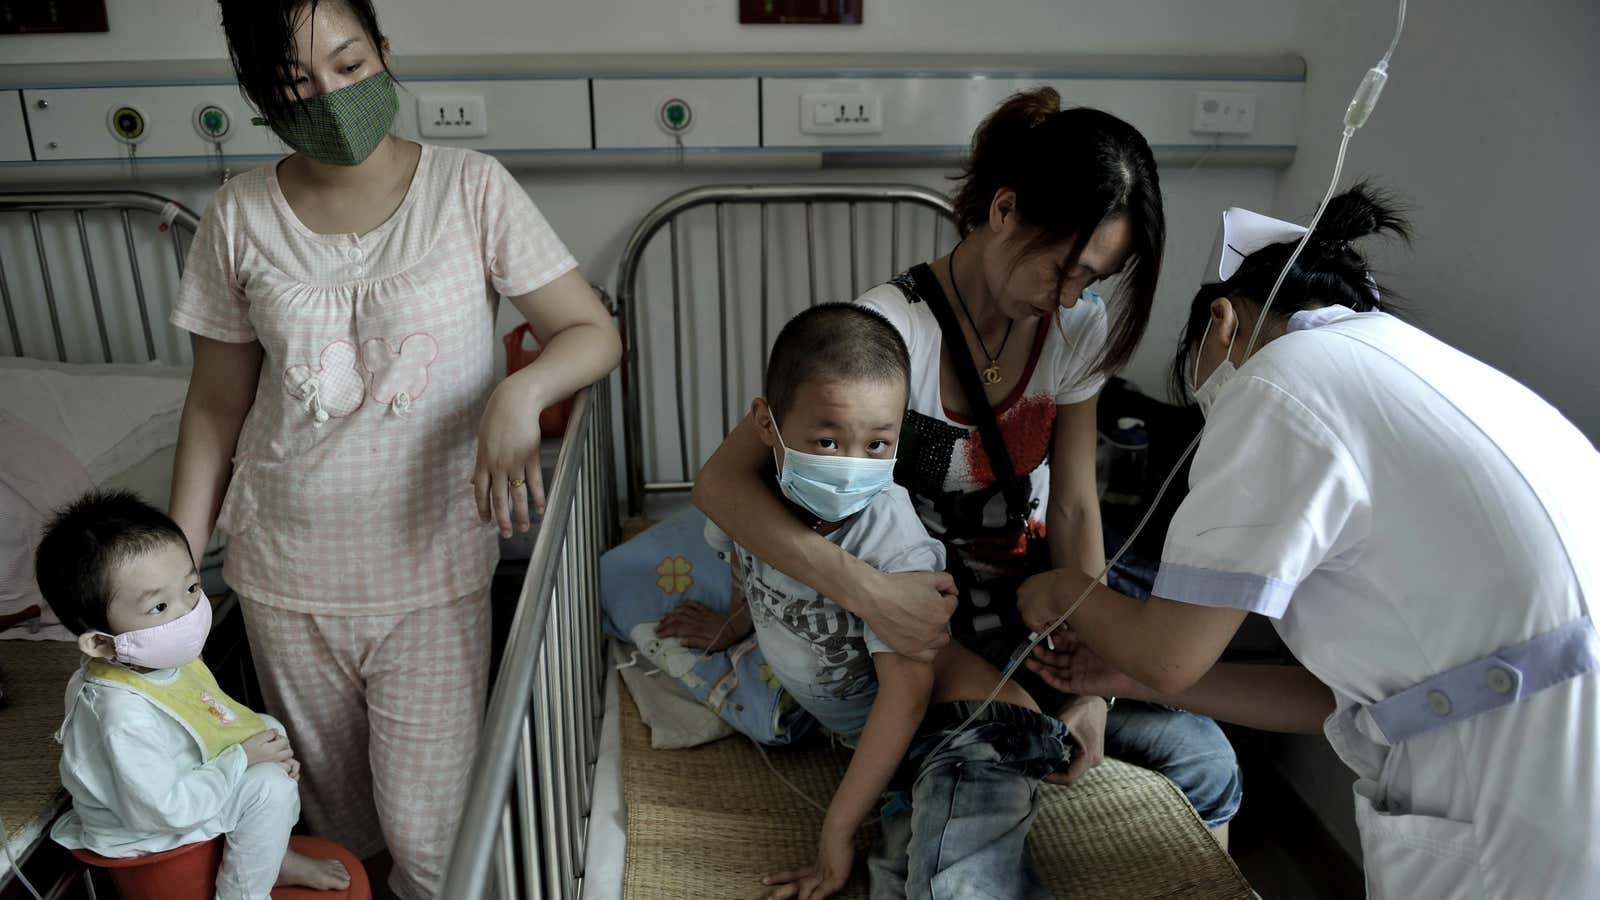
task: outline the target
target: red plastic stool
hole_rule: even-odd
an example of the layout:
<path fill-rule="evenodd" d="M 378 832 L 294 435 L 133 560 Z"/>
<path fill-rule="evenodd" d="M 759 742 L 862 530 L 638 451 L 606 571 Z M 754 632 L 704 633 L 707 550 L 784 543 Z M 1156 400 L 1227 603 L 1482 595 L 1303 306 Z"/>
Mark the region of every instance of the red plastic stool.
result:
<path fill-rule="evenodd" d="M 113 883 L 122 900 L 212 900 L 224 849 L 223 839 L 219 837 L 209 841 L 187 845 L 164 852 L 129 858 L 109 858 L 84 850 L 72 850 L 73 855 L 86 864 L 108 870 Z M 291 848 L 311 858 L 338 860 L 344 864 L 351 878 L 351 885 L 343 891 L 288 887 L 275 888 L 271 894 L 273 900 L 371 900 L 370 884 L 362 864 L 346 849 L 328 840 L 295 835 L 290 841 Z"/>

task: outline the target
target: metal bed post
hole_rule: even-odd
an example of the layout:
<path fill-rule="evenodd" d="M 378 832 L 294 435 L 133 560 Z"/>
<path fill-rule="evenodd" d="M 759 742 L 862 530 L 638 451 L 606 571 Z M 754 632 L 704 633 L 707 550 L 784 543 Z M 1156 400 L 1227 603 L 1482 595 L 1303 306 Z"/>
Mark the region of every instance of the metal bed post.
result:
<path fill-rule="evenodd" d="M 689 189 L 663 201 L 643 217 L 625 244 L 617 284 L 617 305 L 627 325 L 628 339 L 623 367 L 624 443 L 628 516 L 641 515 L 648 495 L 689 491 L 699 459 L 690 457 L 691 444 L 698 450 L 705 438 L 703 423 L 721 421 L 723 435 L 732 425 L 732 364 L 729 354 L 724 206 L 746 204 L 759 207 L 759 312 L 762 347 L 748 358 L 759 358 L 764 371 L 767 360 L 766 343 L 771 339 L 770 214 L 774 206 L 800 207 L 805 215 L 806 297 L 812 306 L 822 299 L 818 276 L 816 207 L 820 204 L 844 204 L 849 217 L 851 287 L 858 292 L 869 275 L 891 276 L 899 269 L 902 204 L 929 212 L 935 217 L 934 240 L 938 244 L 943 222 L 954 224 L 954 210 L 945 196 L 919 186 L 859 184 L 781 185 L 721 185 Z M 646 471 L 646 446 L 655 444 L 654 436 L 645 435 L 640 394 L 647 363 L 660 348 L 646 345 L 641 322 L 648 301 L 641 297 L 639 274 L 645 253 L 661 230 L 667 230 L 671 275 L 676 410 L 652 416 L 677 423 L 678 480 L 658 480 Z M 684 306 L 695 299 L 684 295 L 678 221 L 688 211 L 708 205 L 715 207 L 720 353 L 704 355 L 685 345 Z M 890 258 L 894 272 L 866 273 L 860 246 L 859 206 L 887 205 L 891 208 Z M 684 383 L 688 375 L 685 360 L 692 366 L 715 360 L 722 407 L 720 415 L 707 417 L 688 405 Z M 689 425 L 692 420 L 698 429 L 691 443 Z"/>
<path fill-rule="evenodd" d="M 58 361 L 68 362 L 68 341 L 63 321 L 61 300 L 70 299 L 56 282 L 45 235 L 45 215 L 72 213 L 103 361 L 117 362 L 105 310 L 105 280 L 101 278 L 86 221 L 86 213 L 114 213 L 120 221 L 146 354 L 140 361 L 158 360 L 151 310 L 132 219 L 132 213 L 150 214 L 158 222 L 168 223 L 179 277 L 184 271 L 183 235 L 194 236 L 200 219 L 192 210 L 165 197 L 137 191 L 87 191 L 79 192 L 22 192 L 0 193 L 0 213 L 27 213 L 39 274 L 39 284 Z M 0 301 L 4 306 L 14 356 L 25 355 L 17 307 L 28 295 L 13 291 L 10 276 L 18 273 L 14 266 L 9 272 L 0 260 Z"/>

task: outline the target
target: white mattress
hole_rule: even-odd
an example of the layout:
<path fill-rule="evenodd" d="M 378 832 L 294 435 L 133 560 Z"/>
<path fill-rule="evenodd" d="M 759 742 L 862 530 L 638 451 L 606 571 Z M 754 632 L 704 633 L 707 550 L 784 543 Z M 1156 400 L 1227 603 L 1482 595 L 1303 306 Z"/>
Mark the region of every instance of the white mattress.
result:
<path fill-rule="evenodd" d="M 622 896 L 626 831 L 626 812 L 623 801 L 617 672 L 609 671 L 605 688 L 605 706 L 595 773 L 595 785 L 590 816 L 582 893 L 583 900 L 619 900 Z"/>

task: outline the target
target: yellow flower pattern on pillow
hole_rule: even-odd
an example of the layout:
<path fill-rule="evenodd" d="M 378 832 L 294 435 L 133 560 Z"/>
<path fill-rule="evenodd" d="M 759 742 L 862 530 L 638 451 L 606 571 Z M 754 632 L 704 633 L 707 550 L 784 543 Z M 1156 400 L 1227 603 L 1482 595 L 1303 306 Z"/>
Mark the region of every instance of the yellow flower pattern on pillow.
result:
<path fill-rule="evenodd" d="M 655 569 L 657 577 L 656 584 L 667 595 L 678 595 L 685 594 L 694 582 L 692 575 L 693 566 L 689 559 L 681 555 L 662 559 Z"/>

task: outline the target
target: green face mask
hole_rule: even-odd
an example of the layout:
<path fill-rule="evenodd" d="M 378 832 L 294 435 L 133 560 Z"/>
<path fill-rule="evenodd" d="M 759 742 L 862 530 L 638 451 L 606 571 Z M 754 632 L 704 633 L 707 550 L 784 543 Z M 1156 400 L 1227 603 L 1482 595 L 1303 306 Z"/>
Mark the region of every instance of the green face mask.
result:
<path fill-rule="evenodd" d="M 365 161 L 388 134 L 397 114 L 399 104 L 395 82 L 386 70 L 335 91 L 305 99 L 286 121 L 268 122 L 258 118 L 255 124 L 267 124 L 289 146 L 311 159 L 331 165 L 352 166 Z"/>

